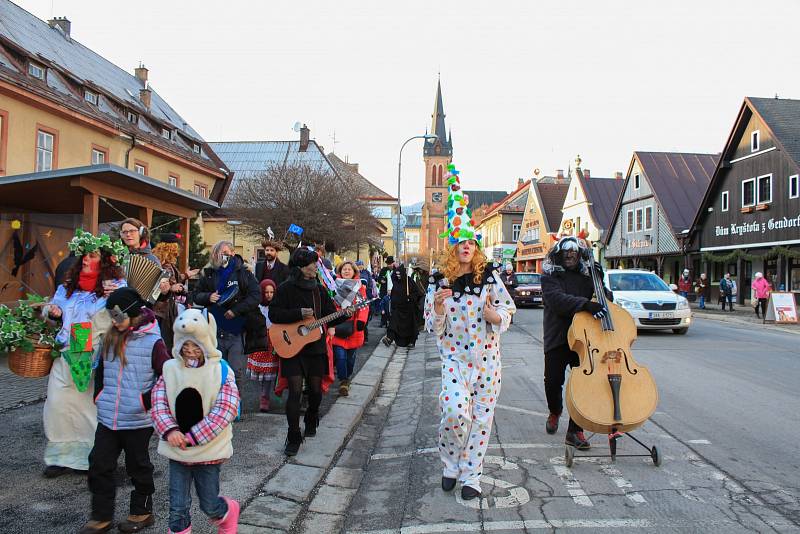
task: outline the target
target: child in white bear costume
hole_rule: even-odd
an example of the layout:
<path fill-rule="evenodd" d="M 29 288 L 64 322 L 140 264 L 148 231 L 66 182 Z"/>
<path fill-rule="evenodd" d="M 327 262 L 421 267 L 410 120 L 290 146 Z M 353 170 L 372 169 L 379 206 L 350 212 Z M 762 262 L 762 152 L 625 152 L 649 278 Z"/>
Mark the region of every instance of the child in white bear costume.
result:
<path fill-rule="evenodd" d="M 170 504 L 169 527 L 171 533 L 187 534 L 191 532 L 191 484 L 193 479 L 201 509 L 219 529 L 220 534 L 235 532 L 238 524 L 239 502 L 219 495 L 219 476 L 221 464 L 232 455 L 232 422 L 237 415 L 240 399 L 233 372 L 217 348 L 216 325 L 214 317 L 194 308 L 182 312 L 174 324 L 173 359 L 164 364 L 162 377 L 157 381 L 152 393 L 153 405 L 151 413 L 155 428 L 161 438 L 158 447 L 158 453 L 170 459 Z"/>

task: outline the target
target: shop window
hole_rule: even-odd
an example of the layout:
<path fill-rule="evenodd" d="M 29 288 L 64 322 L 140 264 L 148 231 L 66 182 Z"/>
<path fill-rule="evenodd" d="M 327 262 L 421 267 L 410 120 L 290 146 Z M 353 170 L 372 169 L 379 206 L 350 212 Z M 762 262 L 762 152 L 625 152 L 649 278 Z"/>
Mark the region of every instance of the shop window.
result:
<path fill-rule="evenodd" d="M 741 207 L 745 207 L 754 206 L 756 197 L 755 186 L 755 178 L 750 179 L 742 181 L 741 189 L 742 191 L 741 198 Z"/>
<path fill-rule="evenodd" d="M 800 179 L 798 175 L 793 175 L 789 177 L 789 198 L 791 199 L 800 197 Z"/>
<path fill-rule="evenodd" d="M 791 291 L 796 292 L 800 292 L 800 259 L 790 258 L 789 261 L 789 287 Z"/>
<path fill-rule="evenodd" d="M 725 212 L 729 211 L 729 192 L 724 190 L 721 194 L 721 212 Z"/>
<path fill-rule="evenodd" d="M 758 177 L 757 181 L 758 189 L 757 204 L 766 204 L 772 202 L 772 187 L 771 182 L 772 174 Z"/>

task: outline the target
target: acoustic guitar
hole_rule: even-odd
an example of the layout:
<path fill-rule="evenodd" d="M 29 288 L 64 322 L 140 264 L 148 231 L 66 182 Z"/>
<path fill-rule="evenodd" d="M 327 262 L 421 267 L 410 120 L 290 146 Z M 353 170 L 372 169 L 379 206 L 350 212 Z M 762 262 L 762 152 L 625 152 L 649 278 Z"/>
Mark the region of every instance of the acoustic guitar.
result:
<path fill-rule="evenodd" d="M 273 323 L 269 330 L 269 336 L 275 351 L 279 357 L 286 359 L 296 356 L 305 346 L 318 340 L 322 337 L 323 331 L 322 327 L 328 323 L 367 306 L 378 298 L 372 298 L 318 319 L 311 317 L 294 323 L 282 324 Z"/>

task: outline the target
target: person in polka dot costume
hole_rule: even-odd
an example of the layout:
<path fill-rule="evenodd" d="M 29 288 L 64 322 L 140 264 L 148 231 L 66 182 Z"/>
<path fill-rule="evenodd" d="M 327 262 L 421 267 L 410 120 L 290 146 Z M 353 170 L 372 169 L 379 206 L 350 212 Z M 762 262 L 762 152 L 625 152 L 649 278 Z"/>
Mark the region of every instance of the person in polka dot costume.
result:
<path fill-rule="evenodd" d="M 462 498 L 469 500 L 480 496 L 480 481 L 484 459 L 490 437 L 495 405 L 500 392 L 501 376 L 500 334 L 508 329 L 516 308 L 499 275 L 500 264 L 488 263 L 477 241 L 473 239 L 463 239 L 450 248 L 445 269 L 429 278 L 424 315 L 426 330 L 437 335 L 437 344 L 442 360 L 442 387 L 439 397 L 441 412 L 438 447 L 444 466 L 441 486 L 446 491 L 453 490 L 458 480 L 462 485 Z"/>

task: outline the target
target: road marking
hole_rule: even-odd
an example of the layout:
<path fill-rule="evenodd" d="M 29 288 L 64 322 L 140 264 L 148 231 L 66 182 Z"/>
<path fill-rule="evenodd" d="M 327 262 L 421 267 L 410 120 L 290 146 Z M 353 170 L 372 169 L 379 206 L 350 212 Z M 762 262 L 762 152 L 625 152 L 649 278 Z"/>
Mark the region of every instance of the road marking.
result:
<path fill-rule="evenodd" d="M 363 531 L 353 531 L 349 534 L 433 534 L 453 532 L 498 531 L 545 530 L 575 528 L 595 529 L 600 528 L 646 528 L 654 526 L 651 521 L 644 519 L 585 519 L 545 520 L 528 520 L 492 521 L 467 523 L 445 523 L 408 526 L 400 528 Z"/>
<path fill-rule="evenodd" d="M 688 443 L 695 444 L 710 445 L 711 443 L 710 441 L 703 439 L 696 439 L 692 440 L 688 440 Z"/>
<path fill-rule="evenodd" d="M 567 491 L 575 503 L 582 506 L 592 507 L 593 503 L 572 473 L 570 469 L 562 465 L 554 465 L 552 466 L 556 473 L 562 481 Z"/>
<path fill-rule="evenodd" d="M 481 484 L 491 485 L 497 488 L 508 490 L 509 495 L 497 497 L 483 497 L 465 502 L 461 497 L 460 493 L 456 493 L 456 501 L 463 506 L 475 509 L 481 509 L 485 510 L 492 507 L 492 500 L 494 508 L 509 508 L 521 506 L 530 502 L 530 495 L 527 490 L 514 484 L 485 475 L 481 476 Z"/>
<path fill-rule="evenodd" d="M 534 411 L 501 404 L 496 404 L 496 408 L 499 408 L 519 413 L 522 413 L 527 415 L 531 415 L 543 417 L 548 417 L 549 414 L 541 412 Z"/>
<path fill-rule="evenodd" d="M 645 504 L 647 501 L 640 493 L 629 490 L 633 487 L 631 483 L 624 478 L 619 470 L 611 465 L 605 464 L 601 466 L 601 471 L 609 477 L 628 499 L 637 504 Z"/>
<path fill-rule="evenodd" d="M 489 444 L 488 449 L 506 449 L 510 450 L 521 449 L 538 449 L 563 448 L 562 444 L 536 443 L 515 443 L 511 444 Z M 395 453 L 380 453 L 374 454 L 369 458 L 373 460 L 395 459 L 422 454 L 428 454 L 438 452 L 438 448 L 433 447 Z"/>

